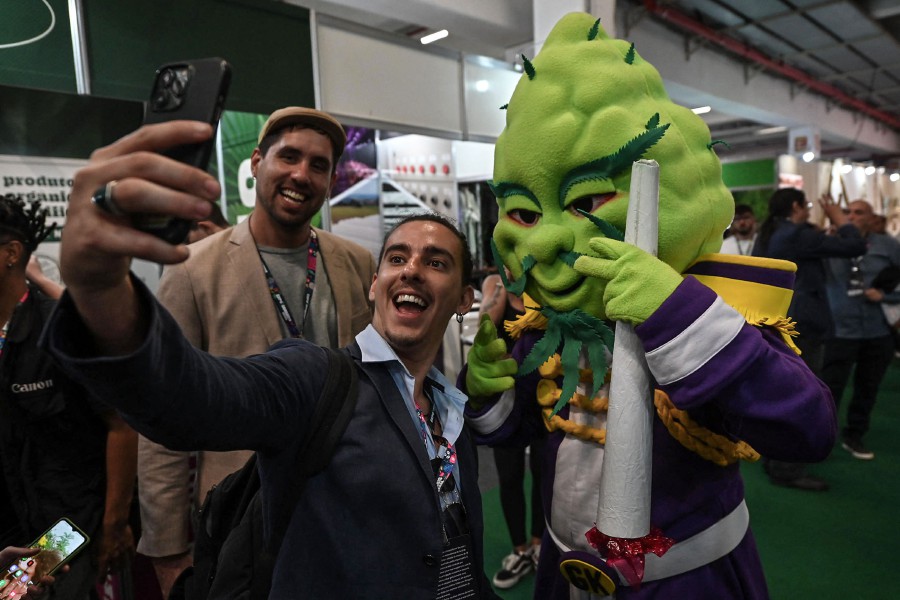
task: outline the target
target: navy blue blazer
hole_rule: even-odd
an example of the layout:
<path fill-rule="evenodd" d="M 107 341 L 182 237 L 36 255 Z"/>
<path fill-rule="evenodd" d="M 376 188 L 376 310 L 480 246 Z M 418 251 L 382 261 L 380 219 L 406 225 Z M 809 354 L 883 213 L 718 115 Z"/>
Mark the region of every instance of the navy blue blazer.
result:
<path fill-rule="evenodd" d="M 423 442 L 386 367 L 378 363 L 361 364 L 359 347 L 354 343 L 350 348 L 359 372 L 359 394 L 355 411 L 327 469 L 311 478 L 293 512 L 275 568 L 271 599 L 419 598 L 432 600 L 436 596 L 443 541 L 435 479 Z M 293 475 L 297 451 L 324 381 L 327 358 L 322 348 L 301 340 L 283 341 L 264 354 L 241 359 L 213 357 L 192 347 L 182 336 L 175 322 L 144 288 L 143 299 L 152 310 L 146 342 L 131 356 L 97 360 L 83 344 L 82 326 L 67 295 L 62 298 L 43 341 L 74 378 L 121 411 L 132 426 L 146 436 L 175 450 L 258 450 L 262 485 L 264 518 L 271 519 L 279 506 L 280 492 Z M 483 571 L 483 525 L 475 444 L 465 427 L 456 444 L 463 505 L 467 512 L 480 597 L 495 598 Z"/>

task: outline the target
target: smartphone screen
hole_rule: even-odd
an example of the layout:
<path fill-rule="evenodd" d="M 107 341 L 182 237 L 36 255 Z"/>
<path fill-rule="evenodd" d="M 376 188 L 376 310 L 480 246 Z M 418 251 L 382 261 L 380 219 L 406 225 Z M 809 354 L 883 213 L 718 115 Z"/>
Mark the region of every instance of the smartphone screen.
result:
<path fill-rule="evenodd" d="M 41 549 L 35 556 L 21 557 L 9 565 L 3 565 L 0 574 L 0 600 L 20 598 L 27 590 L 44 576 L 53 574 L 87 544 L 89 537 L 66 518 L 62 518 L 28 546 Z"/>

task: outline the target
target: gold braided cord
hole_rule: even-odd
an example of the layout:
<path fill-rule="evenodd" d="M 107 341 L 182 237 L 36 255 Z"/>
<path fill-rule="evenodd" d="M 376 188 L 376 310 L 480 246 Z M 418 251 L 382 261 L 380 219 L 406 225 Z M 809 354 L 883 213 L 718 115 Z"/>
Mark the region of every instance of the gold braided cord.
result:
<path fill-rule="evenodd" d="M 606 444 L 606 430 L 594 428 L 565 419 L 557 415 L 550 416 L 553 408 L 560 396 L 561 391 L 553 380 L 543 379 L 537 384 L 537 399 L 542 408 L 545 426 L 550 432 L 559 430 L 583 440 Z M 587 398 L 582 394 L 575 393 L 569 403 L 577 406 L 587 411 L 595 413 L 608 410 L 608 398 Z"/>
<path fill-rule="evenodd" d="M 754 462 L 761 457 L 755 450 L 743 441 L 734 442 L 699 425 L 690 418 L 687 412 L 676 408 L 666 394 L 660 390 L 655 390 L 654 403 L 658 414 L 670 433 L 680 444 L 707 460 L 724 467 L 741 459 L 750 462 Z"/>
<path fill-rule="evenodd" d="M 691 419 L 687 412 L 676 408 L 664 392 L 655 390 L 654 403 L 657 413 L 671 435 L 683 446 L 703 458 L 723 467 L 740 460 L 755 462 L 761 457 L 752 447 L 742 441 L 735 442 L 699 425 Z M 541 379 L 537 386 L 537 400 L 541 407 L 546 428 L 551 432 L 559 430 L 583 440 L 596 442 L 602 444 L 606 444 L 606 429 L 594 428 L 565 419 L 557 414 L 551 417 L 552 409 L 560 397 L 561 391 L 553 379 Z M 591 413 L 595 413 L 608 410 L 608 397 L 587 398 L 582 394 L 576 392 L 569 403 Z"/>
<path fill-rule="evenodd" d="M 544 409 L 545 424 L 549 432 L 561 430 L 565 433 L 573 436 L 585 441 L 595 442 L 601 444 L 606 444 L 606 429 L 599 429 L 593 428 L 564 419 L 557 414 L 552 416 L 549 421 L 547 419 L 553 409 Z"/>
<path fill-rule="evenodd" d="M 538 369 L 540 376 L 546 379 L 555 379 L 563 375 L 563 370 L 561 362 L 561 358 L 559 353 L 555 353 L 544 362 Z M 591 385 L 593 381 L 592 369 L 579 369 L 579 382 Z M 609 373 L 608 371 L 606 381 L 609 382 Z"/>

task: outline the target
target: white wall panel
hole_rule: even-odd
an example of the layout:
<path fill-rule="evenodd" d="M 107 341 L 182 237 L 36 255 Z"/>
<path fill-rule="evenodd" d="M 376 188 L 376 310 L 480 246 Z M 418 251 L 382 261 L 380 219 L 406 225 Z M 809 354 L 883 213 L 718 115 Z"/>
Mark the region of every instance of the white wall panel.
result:
<path fill-rule="evenodd" d="M 508 103 L 522 74 L 512 69 L 505 69 L 494 66 L 486 66 L 468 61 L 466 65 L 465 80 L 465 94 L 467 127 L 469 136 L 480 136 L 495 139 L 502 131 L 505 126 L 506 112 L 499 108 Z"/>
<path fill-rule="evenodd" d="M 320 23 L 317 30 L 320 85 L 322 109 L 340 117 L 393 124 L 457 134 L 462 134 L 460 85 L 461 77 L 461 64 L 458 60 L 367 37 Z"/>

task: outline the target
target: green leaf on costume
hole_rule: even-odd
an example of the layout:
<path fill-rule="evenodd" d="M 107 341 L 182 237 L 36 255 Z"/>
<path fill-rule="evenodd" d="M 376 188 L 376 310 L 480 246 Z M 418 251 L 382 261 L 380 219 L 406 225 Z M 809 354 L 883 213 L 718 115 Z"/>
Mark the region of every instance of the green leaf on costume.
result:
<path fill-rule="evenodd" d="M 500 110 L 507 110 L 509 105 L 507 104 L 509 103 L 502 105 L 500 108 Z"/>
<path fill-rule="evenodd" d="M 630 65 L 633 64 L 635 57 L 635 47 L 634 43 L 632 43 L 627 53 L 625 58 L 625 62 Z"/>
<path fill-rule="evenodd" d="M 541 307 L 541 314 L 547 318 L 547 328 L 543 337 L 539 339 L 520 365 L 517 376 L 524 376 L 535 370 L 562 347 L 560 354 L 563 376 L 561 395 L 552 412 L 553 416 L 566 405 L 575 393 L 580 379 L 578 364 L 583 347 L 587 355 L 588 362 L 593 372 L 591 398 L 597 393 L 604 383 L 608 367 L 607 352 L 612 353 L 614 338 L 614 332 L 601 320 L 579 309 L 563 313 L 554 310 L 548 307 Z"/>
<path fill-rule="evenodd" d="M 575 393 L 580 379 L 580 375 L 578 363 L 583 343 L 579 339 L 566 341 L 561 354 L 561 363 L 563 371 L 563 385 L 559 399 L 551 412 L 551 417 L 555 415 L 571 400 Z"/>
<path fill-rule="evenodd" d="M 645 126 L 645 129 L 650 130 L 655 128 L 659 126 L 660 116 L 657 112 L 647 123 Z"/>
<path fill-rule="evenodd" d="M 589 31 L 587 41 L 591 41 L 597 38 L 599 31 L 599 26 L 602 19 L 598 18 L 593 25 Z"/>
<path fill-rule="evenodd" d="M 498 273 L 505 288 L 511 293 L 517 295 L 521 295 L 524 291 L 527 281 L 527 272 L 536 264 L 536 260 L 530 255 L 526 256 L 522 262 L 522 274 L 515 282 L 511 282 L 507 277 L 504 269 L 502 268 L 505 264 L 500 255 L 493 237 L 490 241 L 491 250 L 495 266 L 498 268 Z"/>
<path fill-rule="evenodd" d="M 522 362 L 516 375 L 520 376 L 527 375 L 539 367 L 557 352 L 561 339 L 562 333 L 558 323 L 549 323 L 545 333 L 532 349 Z M 541 310 L 542 314 L 544 314 L 544 309 Z"/>
<path fill-rule="evenodd" d="M 708 144 L 707 145 L 707 149 L 711 149 L 716 145 L 722 144 L 723 145 L 730 149 L 731 147 L 728 143 L 722 140 L 713 140 Z"/>
<path fill-rule="evenodd" d="M 611 154 L 586 163 L 574 168 L 567 173 L 560 185 L 559 195 L 561 207 L 568 193 L 574 185 L 587 181 L 608 180 L 619 174 L 630 170 L 633 163 L 640 158 L 653 146 L 662 139 L 670 124 L 665 124 L 642 132 L 637 135 Z"/>
<path fill-rule="evenodd" d="M 610 223 L 590 213 L 581 209 L 575 209 L 580 213 L 591 221 L 591 223 L 598 227 L 605 237 L 620 241 L 624 241 L 624 233 Z"/>
<path fill-rule="evenodd" d="M 614 345 L 614 332 L 604 323 L 595 318 L 585 319 L 579 315 L 579 319 L 582 323 L 582 327 L 592 332 L 592 340 L 587 343 L 588 360 L 593 371 L 592 394 L 592 398 L 602 386 L 608 369 L 607 350 L 612 353 Z M 590 316 L 584 314 L 585 318 Z"/>
<path fill-rule="evenodd" d="M 522 53 L 523 67 L 529 79 L 529 80 L 533 80 L 536 74 L 535 68 L 529 59 Z"/>

